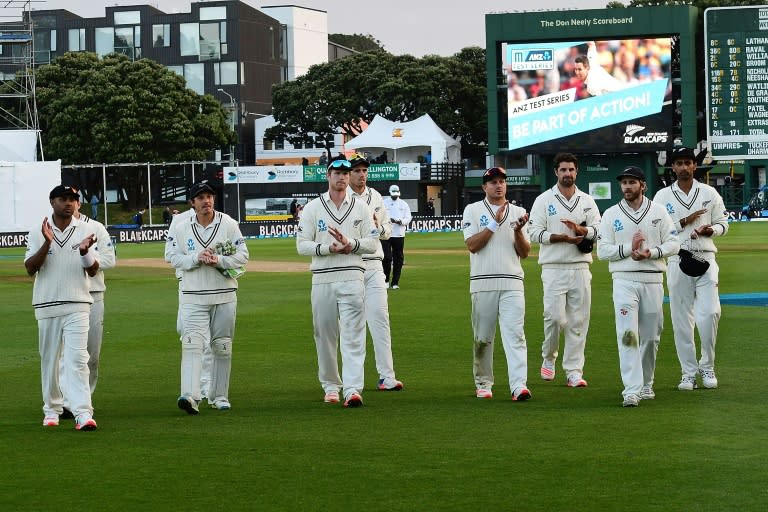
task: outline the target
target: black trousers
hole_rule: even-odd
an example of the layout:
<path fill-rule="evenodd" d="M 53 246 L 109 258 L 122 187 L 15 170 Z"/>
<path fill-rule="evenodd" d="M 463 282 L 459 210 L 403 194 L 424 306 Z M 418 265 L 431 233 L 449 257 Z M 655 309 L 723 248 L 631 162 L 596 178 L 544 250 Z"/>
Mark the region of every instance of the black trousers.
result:
<path fill-rule="evenodd" d="M 392 285 L 398 285 L 400 279 L 404 258 L 404 237 L 391 237 L 390 239 L 381 241 L 384 254 L 382 263 L 386 281 Z M 391 272 L 391 281 L 390 279 Z"/>

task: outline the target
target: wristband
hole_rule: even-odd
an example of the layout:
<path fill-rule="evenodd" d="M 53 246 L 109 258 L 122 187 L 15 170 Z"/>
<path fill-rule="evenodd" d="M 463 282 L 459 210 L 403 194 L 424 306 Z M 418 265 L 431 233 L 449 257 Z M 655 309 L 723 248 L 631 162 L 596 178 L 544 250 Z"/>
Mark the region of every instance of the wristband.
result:
<path fill-rule="evenodd" d="M 80 255 L 82 267 L 87 269 L 88 268 L 92 267 L 96 261 L 95 255 L 92 251 L 88 251 L 85 255 Z"/>
<path fill-rule="evenodd" d="M 495 233 L 497 230 L 499 226 L 499 225 L 495 220 L 491 220 L 487 226 L 485 227 L 488 229 L 492 232 Z"/>

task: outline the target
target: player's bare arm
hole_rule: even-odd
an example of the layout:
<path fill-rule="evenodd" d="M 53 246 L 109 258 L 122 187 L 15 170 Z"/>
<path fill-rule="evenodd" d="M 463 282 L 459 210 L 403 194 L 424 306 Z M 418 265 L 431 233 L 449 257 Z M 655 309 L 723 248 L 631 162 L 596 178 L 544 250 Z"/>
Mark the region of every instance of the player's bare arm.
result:
<path fill-rule="evenodd" d="M 87 274 L 91 277 L 95 276 L 99 268 L 99 262 L 98 260 L 90 249 L 97 241 L 95 234 L 90 234 L 79 243 L 79 254 L 80 254 L 83 266 Z"/>
<path fill-rule="evenodd" d="M 527 258 L 530 252 L 530 242 L 525 238 L 523 230 L 528 222 L 528 215 L 527 213 L 518 218 L 518 219 L 514 229 L 514 233 L 515 237 L 514 242 L 514 248 L 519 258 L 523 259 Z"/>

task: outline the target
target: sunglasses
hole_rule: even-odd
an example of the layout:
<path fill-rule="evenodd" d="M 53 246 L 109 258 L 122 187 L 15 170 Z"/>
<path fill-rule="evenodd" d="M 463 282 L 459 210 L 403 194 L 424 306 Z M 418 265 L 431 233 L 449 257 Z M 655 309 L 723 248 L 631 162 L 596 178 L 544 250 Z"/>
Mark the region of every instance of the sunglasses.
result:
<path fill-rule="evenodd" d="M 330 169 L 351 169 L 352 166 L 350 161 L 348 160 L 336 160 L 332 162 L 331 162 L 328 167 Z"/>

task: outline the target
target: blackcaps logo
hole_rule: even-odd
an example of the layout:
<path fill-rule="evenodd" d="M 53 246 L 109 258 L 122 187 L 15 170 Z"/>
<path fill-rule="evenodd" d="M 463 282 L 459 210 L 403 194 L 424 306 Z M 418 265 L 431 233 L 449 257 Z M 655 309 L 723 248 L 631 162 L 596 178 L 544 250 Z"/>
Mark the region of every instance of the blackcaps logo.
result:
<path fill-rule="evenodd" d="M 646 127 L 633 124 L 626 125 L 623 141 L 626 144 L 649 144 L 666 143 L 668 138 L 668 132 L 651 132 L 641 135 L 637 135 L 646 129 Z"/>

